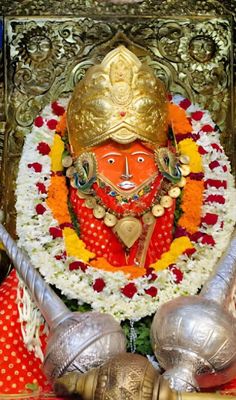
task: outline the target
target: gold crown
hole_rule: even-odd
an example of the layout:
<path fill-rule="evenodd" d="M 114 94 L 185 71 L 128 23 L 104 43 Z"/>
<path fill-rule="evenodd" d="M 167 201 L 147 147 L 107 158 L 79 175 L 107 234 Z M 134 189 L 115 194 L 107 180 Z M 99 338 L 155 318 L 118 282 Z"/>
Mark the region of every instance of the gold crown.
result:
<path fill-rule="evenodd" d="M 83 79 L 76 85 L 68 107 L 67 120 L 69 138 L 73 154 L 77 155 L 83 151 L 110 139 L 123 144 L 129 143 L 137 139 L 143 140 L 155 145 L 165 145 L 167 132 L 167 100 L 163 83 L 155 77 L 153 70 L 146 65 L 142 64 L 138 58 L 124 46 L 120 46 L 107 54 L 101 64 L 90 68 Z"/>

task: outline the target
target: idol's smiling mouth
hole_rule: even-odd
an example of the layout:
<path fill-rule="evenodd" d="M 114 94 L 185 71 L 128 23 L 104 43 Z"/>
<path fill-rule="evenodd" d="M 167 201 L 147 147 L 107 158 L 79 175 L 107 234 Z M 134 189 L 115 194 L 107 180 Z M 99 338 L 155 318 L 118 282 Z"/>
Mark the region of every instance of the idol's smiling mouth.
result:
<path fill-rule="evenodd" d="M 136 187 L 136 184 L 134 182 L 130 181 L 124 181 L 118 184 L 118 186 L 122 189 L 127 190 L 132 189 Z"/>

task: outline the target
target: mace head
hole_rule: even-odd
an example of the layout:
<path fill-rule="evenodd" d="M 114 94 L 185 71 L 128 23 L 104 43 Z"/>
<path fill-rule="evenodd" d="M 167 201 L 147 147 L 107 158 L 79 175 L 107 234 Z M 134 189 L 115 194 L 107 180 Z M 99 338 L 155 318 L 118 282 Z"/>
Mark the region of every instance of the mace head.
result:
<path fill-rule="evenodd" d="M 54 387 L 56 393 L 60 396 L 69 396 L 73 395 L 86 400 L 102 400 L 106 399 L 119 400 L 123 399 L 136 400 L 149 400 L 160 399 L 173 400 L 176 398 L 171 396 L 171 392 L 168 385 L 161 385 L 161 378 L 157 370 L 156 371 L 147 358 L 137 354 L 124 353 L 112 358 L 99 368 L 93 369 L 84 374 L 80 375 L 75 372 L 67 374 L 56 380 Z"/>
<path fill-rule="evenodd" d="M 154 318 L 151 329 L 151 339 L 153 348 L 156 356 L 162 367 L 167 371 L 163 375 L 169 382 L 172 388 L 178 391 L 194 391 L 208 387 L 217 386 L 226 382 L 233 378 L 236 373 L 236 322 L 232 315 L 220 306 L 217 302 L 198 296 L 189 296 L 175 299 L 163 305 L 157 312 Z"/>
<path fill-rule="evenodd" d="M 47 377 L 52 381 L 68 372 L 75 371 L 83 373 L 102 364 L 110 358 L 125 351 L 126 347 L 126 343 L 124 334 L 119 324 L 111 315 L 98 313 L 94 312 L 80 313 L 75 312 L 70 314 L 71 315 L 58 325 L 56 329 L 50 332 L 43 369 Z"/>

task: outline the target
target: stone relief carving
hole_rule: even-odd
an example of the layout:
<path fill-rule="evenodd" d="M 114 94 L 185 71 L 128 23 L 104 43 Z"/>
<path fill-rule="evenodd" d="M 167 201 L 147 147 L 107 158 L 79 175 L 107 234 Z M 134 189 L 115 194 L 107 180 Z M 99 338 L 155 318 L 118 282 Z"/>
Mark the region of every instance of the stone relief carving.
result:
<path fill-rule="evenodd" d="M 191 0 L 172 0 L 171 2 L 167 0 L 146 0 L 139 3 L 127 4 L 115 4 L 104 1 L 94 0 L 67 0 L 66 2 L 58 0 L 47 0 L 47 2 L 42 0 L 14 0 L 3 5 L 3 13 L 10 15 L 53 15 L 66 15 L 87 14 L 101 15 L 113 13 L 119 14 L 132 15 L 142 14 L 145 13 L 151 15 L 156 12 L 159 16 L 170 15 L 177 15 L 198 14 L 203 15 L 207 14 L 216 15 L 225 15 L 225 8 L 223 2 L 212 0 L 208 1 L 198 0 L 199 1 Z"/>
<path fill-rule="evenodd" d="M 16 124 L 22 127 L 29 127 L 36 114 L 46 102 L 64 93 L 72 90 L 75 83 L 83 74 L 87 67 L 98 61 L 104 56 L 108 50 L 121 42 L 134 49 L 138 55 L 152 65 L 156 72 L 165 82 L 170 90 L 179 92 L 190 97 L 194 101 L 209 109 L 219 125 L 223 124 L 229 106 L 230 66 L 230 52 L 231 38 L 230 22 L 226 19 L 212 19 L 208 21 L 186 19 L 182 21 L 150 19 L 147 27 L 145 19 L 135 24 L 120 19 L 115 22 L 94 20 L 87 18 L 80 18 L 57 21 L 40 21 L 9 20 L 7 27 L 8 31 L 9 61 L 9 82 L 8 97 L 13 109 Z M 222 101 L 219 105 L 219 95 Z"/>

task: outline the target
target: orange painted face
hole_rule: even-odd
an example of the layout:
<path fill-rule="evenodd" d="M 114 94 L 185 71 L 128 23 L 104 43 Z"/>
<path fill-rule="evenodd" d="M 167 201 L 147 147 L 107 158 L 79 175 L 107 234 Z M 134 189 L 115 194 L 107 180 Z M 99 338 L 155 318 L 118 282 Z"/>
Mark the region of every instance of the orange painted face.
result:
<path fill-rule="evenodd" d="M 153 152 L 140 142 L 137 141 L 127 145 L 123 145 L 110 141 L 109 143 L 98 147 L 94 150 L 97 159 L 98 167 L 98 174 L 101 179 L 112 186 L 118 191 L 131 193 L 138 190 L 153 177 L 157 174 L 157 168 L 154 161 L 154 156 Z"/>

